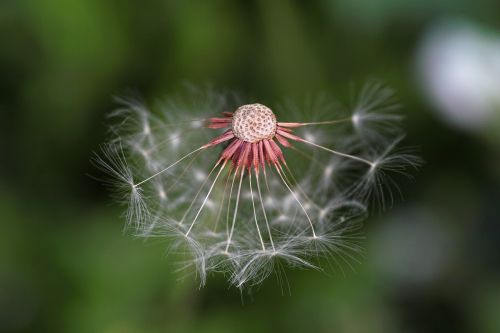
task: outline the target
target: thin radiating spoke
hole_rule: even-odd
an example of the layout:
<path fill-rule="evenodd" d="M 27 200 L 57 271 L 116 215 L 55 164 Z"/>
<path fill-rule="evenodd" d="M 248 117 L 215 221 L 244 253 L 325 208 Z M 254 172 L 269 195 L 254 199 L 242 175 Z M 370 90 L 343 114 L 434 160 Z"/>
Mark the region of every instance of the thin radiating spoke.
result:
<path fill-rule="evenodd" d="M 260 201 L 264 217 L 266 224 L 267 229 L 269 236 L 271 245 L 273 249 L 273 251 L 276 251 L 275 248 L 273 239 L 270 227 L 268 220 L 267 215 L 265 208 L 264 202 L 262 196 L 260 186 L 259 174 L 256 172 L 255 171 L 257 187 Z"/>
<path fill-rule="evenodd" d="M 258 220 L 255 206 L 255 202 L 253 193 L 252 180 L 251 172 L 249 172 L 249 183 L 250 187 L 251 197 L 252 204 L 254 217 L 255 223 L 259 237 L 261 244 L 263 252 L 264 251 L 266 250 L 262 236 L 260 230 L 258 223 Z"/>
<path fill-rule="evenodd" d="M 374 163 L 370 161 L 363 158 L 348 154 L 337 151 L 334 150 L 320 145 L 308 140 L 303 139 L 300 141 L 316 147 L 322 149 L 331 153 L 337 155 L 354 160 L 364 163 L 372 167 Z"/>
<path fill-rule="evenodd" d="M 137 187 L 146 182 L 165 172 L 179 163 L 188 157 L 197 152 L 201 150 L 207 148 L 205 147 L 201 147 L 185 155 L 184 156 L 160 171 L 145 179 L 135 184 L 134 183 L 134 187 Z"/>
<path fill-rule="evenodd" d="M 231 241 L 233 236 L 235 224 L 237 216 L 240 198 L 241 192 L 242 183 L 245 170 L 243 167 L 241 170 L 241 174 L 239 182 L 238 191 L 235 206 L 232 224 L 230 233 L 228 238 L 226 247 L 225 252 L 228 252 Z"/>
<path fill-rule="evenodd" d="M 279 168 L 277 166 L 276 169 L 282 181 L 291 194 L 295 200 L 299 205 L 307 218 L 310 225 L 313 236 L 315 238 L 317 237 L 315 231 L 312 221 L 309 215 L 303 205 L 294 192 L 287 183 L 283 177 L 281 172 Z"/>
<path fill-rule="evenodd" d="M 220 168 L 220 169 L 215 178 L 206 196 L 205 197 L 203 202 L 197 213 L 194 218 L 188 230 L 185 235 L 188 236 L 202 211 L 216 183 L 226 164 L 227 163 L 223 163 Z"/>

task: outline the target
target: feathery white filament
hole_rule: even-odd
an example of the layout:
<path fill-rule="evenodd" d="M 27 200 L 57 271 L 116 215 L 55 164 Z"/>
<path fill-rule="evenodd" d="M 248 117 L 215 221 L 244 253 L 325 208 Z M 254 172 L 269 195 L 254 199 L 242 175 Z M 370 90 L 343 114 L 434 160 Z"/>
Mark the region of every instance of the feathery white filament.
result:
<path fill-rule="evenodd" d="M 283 183 L 289 191 L 294 199 L 299 205 L 307 218 L 308 221 L 310 225 L 313 236 L 313 238 L 317 238 L 316 233 L 313 224 L 309 215 L 303 205 L 294 192 L 289 186 L 283 177 L 281 172 L 279 168 L 278 167 L 274 168 L 276 169 Z"/>
<path fill-rule="evenodd" d="M 227 253 L 229 249 L 233 235 L 239 206 L 241 190 L 243 178 L 245 171 L 244 167 L 243 169 L 242 167 L 239 183 L 237 196 L 235 205 L 234 212 L 231 229 L 229 236 L 227 240 L 227 243 L 225 251 Z M 235 174 L 237 173 L 238 169 L 235 169 Z"/>
<path fill-rule="evenodd" d="M 205 205 L 216 183 L 226 164 L 227 163 L 223 163 L 220 168 L 207 194 L 204 199 L 202 204 L 194 218 L 187 232 L 186 233 L 186 237 L 188 236 L 192 229 L 199 216 Z"/>
<path fill-rule="evenodd" d="M 270 242 L 274 252 L 276 251 L 272 235 L 268 219 L 264 203 L 261 192 L 260 185 L 259 174 L 256 172 L 255 171 L 257 187 L 260 201 L 262 210 L 264 217 L 266 225 L 270 240 Z"/>
<path fill-rule="evenodd" d="M 209 174 L 204 178 L 203 183 L 202 183 L 193 199 L 192 199 L 190 204 L 186 211 L 184 213 L 179 223 L 179 224 L 183 224 L 183 223 L 187 216 L 190 212 L 198 198 L 213 172 L 214 172 L 217 166 L 216 164 L 211 170 Z"/>
<path fill-rule="evenodd" d="M 249 182 L 251 197 L 253 212 L 256 228 L 258 233 L 259 239 L 261 243 L 262 249 L 264 251 L 266 250 L 265 246 L 260 230 L 258 223 L 257 213 L 256 212 L 255 203 L 252 185 L 252 175 L 250 171 L 249 173 Z"/>
<path fill-rule="evenodd" d="M 317 144 L 311 141 L 308 141 L 304 139 L 301 140 L 301 141 L 308 144 L 324 150 L 329 152 L 333 154 L 348 158 L 354 160 L 364 163 L 372 167 L 374 163 L 365 159 L 352 155 L 336 151 L 326 147 Z"/>
<path fill-rule="evenodd" d="M 205 147 L 201 147 L 185 155 L 184 156 L 160 171 L 145 179 L 133 185 L 135 187 L 137 187 L 146 182 L 152 179 L 165 172 L 179 163 L 188 157 L 197 152 L 203 149 L 205 149 Z"/>

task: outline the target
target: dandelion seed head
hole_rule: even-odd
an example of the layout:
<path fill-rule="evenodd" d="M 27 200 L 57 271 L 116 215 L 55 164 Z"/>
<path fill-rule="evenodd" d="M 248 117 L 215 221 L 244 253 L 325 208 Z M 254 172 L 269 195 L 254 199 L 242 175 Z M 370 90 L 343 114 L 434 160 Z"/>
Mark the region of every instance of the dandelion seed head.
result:
<path fill-rule="evenodd" d="M 361 253 L 359 229 L 373 199 L 384 204 L 393 200 L 392 190 L 398 189 L 391 175 L 408 173 L 410 168 L 418 167 L 420 161 L 412 152 L 398 148 L 402 138 L 393 127 L 396 117 L 389 101 L 393 91 L 380 84 L 371 82 L 357 94 L 351 118 L 339 111 L 338 104 L 321 95 L 319 100 L 309 99 L 304 108 L 288 103 L 275 114 L 269 107 L 257 103 L 245 104 L 233 95 L 190 87 L 186 93 L 170 97 L 152 111 L 150 107 L 135 100 L 121 99 L 122 107 L 111 115 L 117 122 L 110 130 L 111 138 L 93 162 L 109 175 L 106 182 L 113 186 L 119 200 L 127 206 L 125 214 L 128 229 L 140 237 L 168 239 L 171 252 L 180 253 L 179 270 L 187 274 L 193 274 L 203 286 L 209 273 L 221 273 L 227 277 L 229 283 L 239 288 L 258 284 L 274 273 L 282 278 L 288 268 L 321 270 L 320 259 L 325 258 L 341 271 L 358 261 Z M 306 115 L 312 118 L 300 120 Z"/>

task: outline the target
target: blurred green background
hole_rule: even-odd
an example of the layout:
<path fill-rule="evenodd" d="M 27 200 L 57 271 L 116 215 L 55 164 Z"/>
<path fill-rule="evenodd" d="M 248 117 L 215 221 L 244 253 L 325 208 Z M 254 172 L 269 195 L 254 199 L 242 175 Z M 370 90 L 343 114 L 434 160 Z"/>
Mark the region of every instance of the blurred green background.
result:
<path fill-rule="evenodd" d="M 500 92 L 500 13 L 500 2 L 492 0 L 351 1 L 238 1 L 0 0 L 0 332 L 8 332 L 346 332 L 500 332 Z M 227 288 L 225 280 L 212 277 L 201 291 L 191 277 L 180 282 L 168 257 L 162 257 L 167 244 L 142 242 L 122 233 L 121 208 L 114 204 L 103 186 L 86 175 L 95 173 L 88 159 L 105 139 L 106 113 L 113 109 L 112 95 L 137 91 L 150 102 L 178 89 L 184 80 L 196 84 L 211 82 L 217 87 L 231 88 L 264 101 L 277 101 L 286 96 L 299 98 L 307 93 L 326 90 L 346 99 L 351 82 L 362 83 L 368 77 L 378 77 L 396 89 L 402 104 L 409 144 L 418 146 L 426 163 L 414 179 L 401 182 L 404 197 L 389 212 L 371 217 L 366 224 L 366 259 L 354 272 L 326 274 L 310 271 L 287 271 L 292 293 L 282 291 L 274 277 L 250 294 Z"/>

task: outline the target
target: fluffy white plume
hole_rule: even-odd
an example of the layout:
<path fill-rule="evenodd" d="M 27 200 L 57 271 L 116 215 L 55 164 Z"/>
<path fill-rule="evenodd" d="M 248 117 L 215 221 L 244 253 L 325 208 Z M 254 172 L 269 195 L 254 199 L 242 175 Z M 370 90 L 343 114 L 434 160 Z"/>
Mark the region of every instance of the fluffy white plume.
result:
<path fill-rule="evenodd" d="M 231 133 L 231 115 L 241 104 L 233 95 L 217 93 L 213 90 L 192 88 L 151 108 L 135 100 L 119 99 L 122 108 L 112 113 L 111 138 L 94 162 L 110 176 L 107 180 L 117 191 L 121 200 L 127 203 L 127 224 L 139 237 L 168 239 L 172 250 L 187 254 L 180 268 L 193 268 L 202 286 L 209 272 L 224 274 L 232 285 L 241 287 L 258 284 L 275 272 L 281 278 L 286 267 L 321 269 L 321 263 L 327 261 L 341 270 L 358 260 L 362 253 L 359 230 L 361 221 L 368 215 L 368 204 L 373 198 L 382 204 L 390 199 L 395 185 L 390 174 L 407 172 L 407 168 L 419 166 L 420 160 L 410 153 L 397 149 L 401 136 L 395 124 L 401 118 L 394 113 L 393 92 L 379 83 L 371 82 L 360 91 L 350 113 L 325 95 L 310 100 L 305 107 L 287 103 L 276 109 L 277 127 L 276 141 L 283 149 L 283 160 L 278 159 L 281 148 L 263 145 L 264 152 L 259 153 L 257 142 L 246 156 L 243 142 L 237 150 L 238 140 Z M 233 160 L 221 158 L 235 146 Z M 213 140 L 222 134 L 220 142 Z"/>

